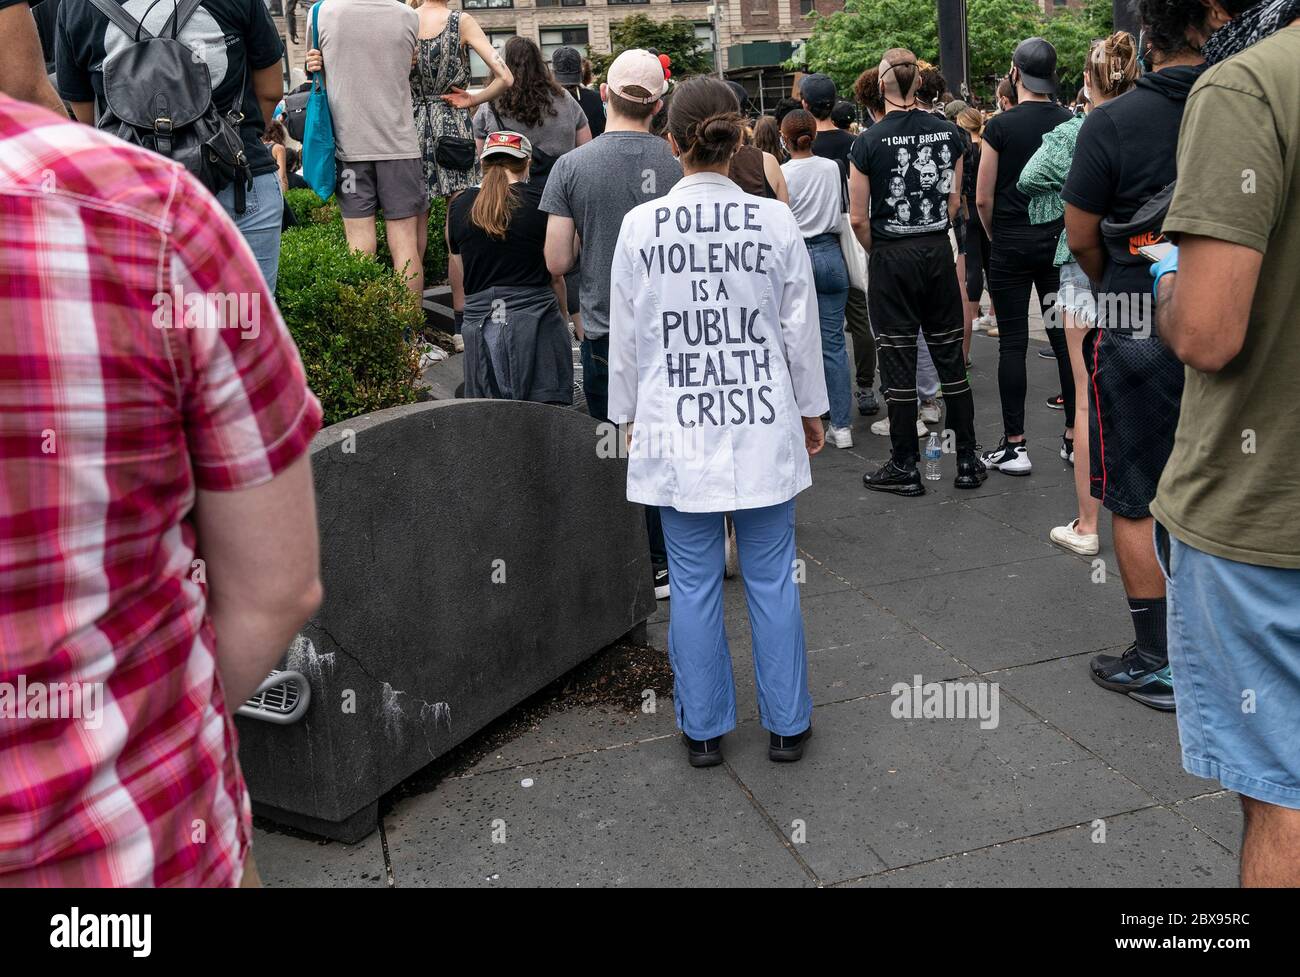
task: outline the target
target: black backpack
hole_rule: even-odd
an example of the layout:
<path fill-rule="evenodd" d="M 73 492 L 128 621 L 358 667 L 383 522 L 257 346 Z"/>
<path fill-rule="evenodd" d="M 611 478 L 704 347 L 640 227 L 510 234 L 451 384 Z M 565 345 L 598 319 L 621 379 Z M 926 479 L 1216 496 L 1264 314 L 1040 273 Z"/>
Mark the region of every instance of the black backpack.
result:
<path fill-rule="evenodd" d="M 210 73 L 207 66 L 177 36 L 200 5 L 201 0 L 181 0 L 158 36 L 153 36 L 115 0 L 89 0 L 134 42 L 102 64 L 105 107 L 96 126 L 127 142 L 158 153 L 183 165 L 214 194 L 234 183 L 235 211 L 242 214 L 246 208 L 245 195 L 253 180 L 239 129 L 243 116 L 241 107 L 247 80 L 239 86 L 236 102 L 224 116 L 213 104 Z"/>

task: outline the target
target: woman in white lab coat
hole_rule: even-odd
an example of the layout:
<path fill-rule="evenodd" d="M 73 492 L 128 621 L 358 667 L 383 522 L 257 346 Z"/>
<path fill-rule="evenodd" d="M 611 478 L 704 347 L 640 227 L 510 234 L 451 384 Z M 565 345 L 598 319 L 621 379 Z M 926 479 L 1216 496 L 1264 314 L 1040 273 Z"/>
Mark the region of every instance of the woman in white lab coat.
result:
<path fill-rule="evenodd" d="M 800 229 L 786 204 L 745 194 L 726 176 L 730 157 L 741 143 L 742 119 L 725 84 L 703 76 L 680 85 L 672 95 L 667 136 L 686 174 L 667 195 L 636 207 L 624 218 L 612 267 L 609 354 L 609 417 L 629 426 L 628 499 L 661 508 L 672 588 L 669 651 L 674 674 L 677 717 L 693 767 L 721 763 L 721 737 L 736 726 L 734 682 L 723 620 L 724 514 L 733 513 L 753 636 L 753 651 L 761 721 L 770 734 L 769 757 L 775 761 L 799 760 L 812 726 L 794 539 L 794 496 L 811 484 L 809 457 L 824 445 L 821 415 L 828 407 L 813 270 Z"/>

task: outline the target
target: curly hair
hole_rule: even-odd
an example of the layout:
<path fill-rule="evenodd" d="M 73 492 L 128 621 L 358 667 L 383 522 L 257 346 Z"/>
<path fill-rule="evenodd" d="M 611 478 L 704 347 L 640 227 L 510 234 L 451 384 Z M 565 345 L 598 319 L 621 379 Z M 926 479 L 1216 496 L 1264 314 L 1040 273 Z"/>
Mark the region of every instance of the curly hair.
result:
<path fill-rule="evenodd" d="M 923 60 L 918 60 L 921 80 L 915 94 L 916 98 L 927 104 L 931 104 L 940 99 L 947 89 L 946 81 L 938 68 Z"/>
<path fill-rule="evenodd" d="M 879 69 L 878 65 L 869 68 L 862 72 L 855 81 L 853 87 L 854 96 L 857 102 L 871 113 L 878 116 L 884 114 L 885 108 L 884 101 L 879 84 Z"/>
<path fill-rule="evenodd" d="M 1186 37 L 1187 29 L 1204 27 L 1208 13 L 1208 7 L 1199 0 L 1135 0 L 1134 7 L 1144 31 L 1145 38 L 1149 40 L 1153 49 L 1167 58 L 1188 51 L 1195 51 L 1196 47 Z"/>
<path fill-rule="evenodd" d="M 514 78 L 514 84 L 492 103 L 498 115 L 507 116 L 529 128 L 540 128 L 548 117 L 559 116 L 554 104 L 555 99 L 566 94 L 564 89 L 554 80 L 537 45 L 524 37 L 514 36 L 505 44 L 503 57 Z"/>

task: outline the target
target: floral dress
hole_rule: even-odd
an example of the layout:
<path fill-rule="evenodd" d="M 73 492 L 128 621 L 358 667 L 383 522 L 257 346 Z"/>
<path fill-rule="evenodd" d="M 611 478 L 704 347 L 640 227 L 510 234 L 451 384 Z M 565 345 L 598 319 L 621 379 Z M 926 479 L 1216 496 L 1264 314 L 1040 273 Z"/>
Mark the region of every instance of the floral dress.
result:
<path fill-rule="evenodd" d="M 481 172 L 477 161 L 470 170 L 455 170 L 437 165 L 435 154 L 439 140 L 447 136 L 473 140 L 473 132 L 469 112 L 447 104 L 440 97 L 455 88 L 467 89 L 471 81 L 469 57 L 460 36 L 460 12 L 453 10 L 443 31 L 435 37 L 418 39 L 417 58 L 410 74 L 416 130 L 420 140 L 426 186 L 430 197 L 446 197 L 480 183 Z"/>

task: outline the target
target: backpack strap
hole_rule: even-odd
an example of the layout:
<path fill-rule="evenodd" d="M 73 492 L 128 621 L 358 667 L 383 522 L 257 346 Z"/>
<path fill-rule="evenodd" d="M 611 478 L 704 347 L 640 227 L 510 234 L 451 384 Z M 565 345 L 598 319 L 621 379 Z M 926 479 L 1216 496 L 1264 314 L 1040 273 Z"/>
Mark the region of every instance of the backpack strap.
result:
<path fill-rule="evenodd" d="M 142 25 L 115 0 L 88 0 L 91 4 L 132 39 L 149 38 L 154 37 Z"/>
<path fill-rule="evenodd" d="M 170 32 L 171 38 L 176 38 L 180 32 L 193 16 L 201 4 L 203 0 L 180 0 L 165 24 L 162 31 L 162 35 L 166 35 Z"/>

